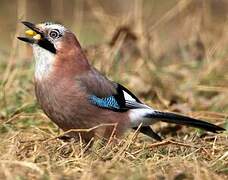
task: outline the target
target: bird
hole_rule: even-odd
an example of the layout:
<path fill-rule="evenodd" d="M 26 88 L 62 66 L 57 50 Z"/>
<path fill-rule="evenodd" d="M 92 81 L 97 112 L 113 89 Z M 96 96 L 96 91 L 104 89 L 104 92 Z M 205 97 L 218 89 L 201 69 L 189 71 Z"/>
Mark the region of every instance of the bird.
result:
<path fill-rule="evenodd" d="M 121 84 L 110 80 L 97 70 L 95 67 L 91 66 L 83 51 L 81 46 L 74 33 L 61 24 L 50 22 L 46 22 L 38 24 L 34 24 L 30 22 L 24 21 L 22 22 L 28 29 L 23 37 L 18 37 L 18 39 L 27 43 L 32 46 L 35 63 L 35 76 L 34 80 L 36 97 L 39 104 L 46 115 L 61 129 L 66 132 L 69 132 L 69 136 L 76 139 L 80 134 L 76 131 L 69 131 L 76 129 L 90 129 L 90 131 L 84 131 L 80 132 L 81 139 L 86 143 L 96 136 L 106 139 L 110 138 L 114 133 L 116 137 L 120 137 L 129 129 L 137 130 L 142 133 L 158 141 L 164 140 L 160 135 L 152 129 L 151 125 L 161 121 L 203 129 L 210 132 L 217 133 L 224 131 L 225 129 L 211 123 L 184 115 L 171 112 L 166 112 L 155 109 L 144 103 L 129 90 Z M 113 124 L 116 126 L 108 126 L 107 124 Z"/>

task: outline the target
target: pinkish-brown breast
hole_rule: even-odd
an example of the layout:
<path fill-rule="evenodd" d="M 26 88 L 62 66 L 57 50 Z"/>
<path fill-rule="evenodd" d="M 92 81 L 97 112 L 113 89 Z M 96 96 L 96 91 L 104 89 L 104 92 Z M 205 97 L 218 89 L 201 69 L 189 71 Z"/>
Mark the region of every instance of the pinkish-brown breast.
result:
<path fill-rule="evenodd" d="M 120 135 L 124 132 L 129 125 L 128 117 L 127 113 L 121 112 L 116 112 L 109 110 L 100 108 L 93 105 L 88 101 L 88 92 L 86 87 L 81 87 L 79 82 L 73 76 L 71 77 L 64 73 L 60 76 L 54 73 L 47 78 L 41 81 L 36 81 L 35 86 L 36 95 L 39 103 L 41 107 L 47 116 L 62 129 L 65 131 L 72 129 L 87 129 L 101 124 L 114 123 L 118 123 L 116 134 Z M 110 126 L 107 128 L 100 128 L 87 134 L 84 136 L 86 140 L 90 139 L 96 132 L 100 136 L 109 137 L 113 130 Z"/>

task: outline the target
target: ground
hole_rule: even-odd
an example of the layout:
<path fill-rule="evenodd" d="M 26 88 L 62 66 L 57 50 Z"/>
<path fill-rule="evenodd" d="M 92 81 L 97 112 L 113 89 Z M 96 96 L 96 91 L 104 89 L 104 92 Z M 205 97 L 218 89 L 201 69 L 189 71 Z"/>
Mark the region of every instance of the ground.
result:
<path fill-rule="evenodd" d="M 92 146 L 71 140 L 66 142 L 58 138 L 63 132 L 46 117 L 37 103 L 34 93 L 33 76 L 34 64 L 29 47 L 27 57 L 19 57 L 17 51 L 18 42 L 16 38 L 19 32 L 16 32 L 9 54 L 0 54 L 0 136 L 1 140 L 0 147 L 0 179 L 93 179 L 173 179 L 177 180 L 186 179 L 228 179 L 228 143 L 227 131 L 220 134 L 207 133 L 198 129 L 160 123 L 153 126 L 165 139 L 160 143 L 137 132 L 129 131 L 122 138 L 115 139 L 104 145 L 100 139 L 96 139 Z M 195 21 L 199 17 L 189 16 L 184 19 L 184 25 L 179 28 L 174 24 L 168 28 L 166 22 L 173 18 L 177 12 L 173 9 L 159 19 L 151 29 L 151 35 L 146 31 L 133 32 L 135 29 L 130 26 L 115 27 L 116 35 L 105 34 L 107 42 L 103 41 L 92 46 L 83 46 L 90 62 L 111 79 L 123 84 L 150 106 L 162 110 L 176 112 L 205 120 L 228 129 L 227 119 L 228 115 L 228 77 L 227 24 L 218 25 L 219 33 L 215 33 L 215 29 L 206 27 L 201 22 Z M 197 30 L 190 28 L 198 22 L 199 26 Z"/>

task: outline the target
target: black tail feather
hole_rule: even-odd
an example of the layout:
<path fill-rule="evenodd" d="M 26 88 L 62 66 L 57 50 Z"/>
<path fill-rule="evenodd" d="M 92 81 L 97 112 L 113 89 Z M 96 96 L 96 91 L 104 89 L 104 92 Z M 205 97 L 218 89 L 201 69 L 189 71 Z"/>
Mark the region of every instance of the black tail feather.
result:
<path fill-rule="evenodd" d="M 185 116 L 173 113 L 167 112 L 153 111 L 155 112 L 146 115 L 145 117 L 156 119 L 161 121 L 169 123 L 173 123 L 177 124 L 190 126 L 206 130 L 212 132 L 217 133 L 220 131 L 224 131 L 225 129 L 223 128 L 210 123 L 200 120 Z"/>

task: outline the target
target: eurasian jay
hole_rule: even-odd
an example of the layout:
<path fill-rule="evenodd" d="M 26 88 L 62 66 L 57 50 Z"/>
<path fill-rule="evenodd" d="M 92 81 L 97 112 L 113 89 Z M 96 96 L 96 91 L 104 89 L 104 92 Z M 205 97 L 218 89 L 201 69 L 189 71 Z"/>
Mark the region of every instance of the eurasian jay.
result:
<path fill-rule="evenodd" d="M 115 134 L 120 137 L 128 128 L 136 129 L 140 126 L 140 132 L 160 141 L 162 140 L 160 136 L 153 131 L 150 125 L 160 121 L 190 126 L 203 129 L 214 133 L 225 130 L 223 128 L 207 122 L 189 117 L 168 112 L 162 112 L 152 108 L 140 101 L 136 96 L 123 86 L 109 80 L 90 65 L 82 50 L 81 46 L 73 33 L 60 24 L 56 24 L 49 22 L 35 25 L 29 22 L 21 22 L 30 29 L 26 31 L 27 37 L 19 37 L 17 38 L 32 45 L 35 62 L 35 90 L 37 99 L 41 107 L 47 116 L 62 129 L 65 131 L 72 129 L 87 129 L 104 124 L 116 124 L 115 129 Z M 113 126 L 100 126 L 100 128 L 95 128 L 88 132 L 81 132 L 82 139 L 88 142 L 93 136 L 97 135 L 105 138 L 109 138 L 113 132 Z M 76 133 L 71 132 L 71 135 L 76 137 Z"/>

